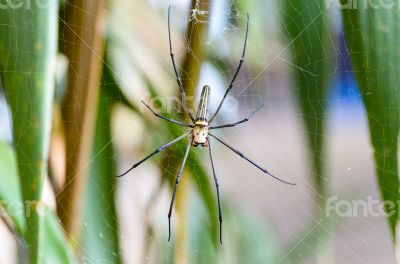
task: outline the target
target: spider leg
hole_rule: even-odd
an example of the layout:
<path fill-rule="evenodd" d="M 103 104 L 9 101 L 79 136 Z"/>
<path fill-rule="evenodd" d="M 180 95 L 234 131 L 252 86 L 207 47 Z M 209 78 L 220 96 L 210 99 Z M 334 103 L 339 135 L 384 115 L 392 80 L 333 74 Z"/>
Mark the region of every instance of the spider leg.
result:
<path fill-rule="evenodd" d="M 158 148 L 153 152 L 152 153 L 141 160 L 133 165 L 132 167 L 122 174 L 115 177 L 121 177 L 125 175 L 135 168 L 137 167 L 151 157 L 160 152 L 179 141 L 191 133 L 189 131 L 179 137 L 169 142 Z"/>
<path fill-rule="evenodd" d="M 277 180 L 290 185 L 297 185 L 294 183 L 288 182 L 277 177 L 272 174 L 267 170 L 263 168 L 259 165 L 257 164 L 253 161 L 248 158 L 243 154 L 239 151 L 234 148 L 220 139 L 210 133 L 209 135 L 216 139 L 218 141 L 222 144 L 230 149 L 242 158 L 244 159 L 253 165 L 260 170 Z"/>
<path fill-rule="evenodd" d="M 248 117 L 244 119 L 234 123 L 228 124 L 217 126 L 212 126 L 209 128 L 210 130 L 215 129 L 217 129 L 229 127 L 233 127 L 242 123 L 244 123 L 250 120 L 254 114 L 258 112 L 258 111 L 264 107 L 264 105 L 261 105 L 261 106 L 251 113 Z"/>
<path fill-rule="evenodd" d="M 183 126 L 193 128 L 193 125 L 187 124 L 184 123 L 173 119 L 169 118 L 163 116 L 158 113 L 157 113 L 148 105 L 142 100 L 141 102 L 152 112 L 155 116 L 170 122 L 173 123 Z"/>
<path fill-rule="evenodd" d="M 168 220 L 169 232 L 168 241 L 170 241 L 171 235 L 171 220 L 172 210 L 175 198 L 176 191 L 181 177 L 182 175 L 183 169 L 187 159 L 192 142 L 192 139 L 191 139 L 188 144 L 186 148 L 186 149 L 182 163 L 177 176 L 176 179 L 173 192 L 170 206 L 168 216 Z"/>
<path fill-rule="evenodd" d="M 219 183 L 219 180 L 216 174 L 215 169 L 212 153 L 210 140 L 208 138 L 208 144 L 210 160 L 211 162 L 214 179 L 216 187 L 218 204 L 219 221 L 220 227 L 220 242 L 222 245 L 222 215 L 220 203 Z"/>
<path fill-rule="evenodd" d="M 182 104 L 184 108 L 184 110 L 189 116 L 193 123 L 195 120 L 190 111 L 189 110 L 187 102 L 186 94 L 184 90 L 182 82 L 178 73 L 175 61 L 174 54 L 172 50 L 171 32 L 170 27 L 170 12 L 171 6 L 169 6 L 168 11 L 168 27 L 169 41 L 170 55 L 172 62 L 177 82 L 181 92 L 182 100 Z"/>
<path fill-rule="evenodd" d="M 220 103 L 216 111 L 210 120 L 209 123 L 213 122 L 212 121 L 216 116 L 220 110 L 228 94 L 232 88 L 239 72 L 241 68 L 244 61 L 245 54 L 246 50 L 248 34 L 249 24 L 249 14 L 247 14 L 246 34 L 245 37 L 244 46 L 241 59 L 240 60 L 238 67 L 228 88 L 225 93 L 223 98 Z"/>

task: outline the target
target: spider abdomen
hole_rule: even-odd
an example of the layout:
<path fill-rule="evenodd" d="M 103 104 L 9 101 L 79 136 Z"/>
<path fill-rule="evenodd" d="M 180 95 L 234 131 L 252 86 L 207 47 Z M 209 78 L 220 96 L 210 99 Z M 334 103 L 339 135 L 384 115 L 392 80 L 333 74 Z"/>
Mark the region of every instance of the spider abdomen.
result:
<path fill-rule="evenodd" d="M 198 121 L 208 122 L 207 121 L 208 109 L 208 105 L 210 98 L 210 87 L 209 85 L 205 85 L 202 89 L 202 90 L 199 103 L 198 108 L 196 115 L 196 125 Z"/>
<path fill-rule="evenodd" d="M 210 96 L 210 86 L 206 85 L 205 85 L 202 90 L 197 112 L 196 115 L 196 119 L 195 124 L 192 130 L 192 134 L 193 146 L 203 145 L 202 146 L 207 148 L 208 144 L 209 124 L 207 120 L 208 110 L 208 104 Z"/>

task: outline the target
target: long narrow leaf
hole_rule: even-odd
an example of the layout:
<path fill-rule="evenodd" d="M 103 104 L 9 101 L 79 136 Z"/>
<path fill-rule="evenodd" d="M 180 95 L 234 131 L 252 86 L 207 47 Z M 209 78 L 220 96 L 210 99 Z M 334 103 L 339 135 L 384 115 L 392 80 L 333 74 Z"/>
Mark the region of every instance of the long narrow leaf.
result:
<path fill-rule="evenodd" d="M 92 154 L 92 162 L 89 170 L 88 181 L 86 185 L 84 215 L 82 230 L 81 236 L 82 236 L 84 252 L 93 259 L 108 263 L 121 263 L 119 250 L 118 227 L 115 204 L 115 187 L 116 175 L 114 155 L 111 133 L 111 107 L 119 98 L 112 97 L 118 92 L 115 91 L 118 87 L 113 80 L 106 65 L 103 71 L 103 82 L 100 96 L 96 129 Z"/>
<path fill-rule="evenodd" d="M 43 181 L 46 176 L 50 133 L 51 115 L 51 109 L 54 90 L 54 64 L 56 55 L 57 41 L 58 7 L 57 1 L 45 0 L 39 3 L 35 1 L 31 3 L 30 8 L 0 8 L 0 65 L 2 73 L 2 78 L 8 103 L 11 109 L 13 121 L 14 144 L 16 149 L 23 200 L 31 213 L 30 217 L 26 217 L 27 228 L 25 234 L 25 238 L 29 247 L 31 263 L 38 263 L 39 235 L 39 218 L 36 210 L 41 199 Z"/>
<path fill-rule="evenodd" d="M 326 40 L 328 27 L 324 18 L 325 14 L 322 0 L 300 1 L 296 1 L 286 0 L 282 13 L 288 38 L 287 43 L 288 47 L 292 51 L 295 86 L 298 97 L 298 101 L 303 118 L 306 130 L 306 135 L 310 149 L 310 153 L 309 158 L 311 159 L 314 176 L 315 185 L 321 202 L 325 193 L 325 178 L 323 165 L 324 153 L 324 131 L 327 87 L 330 74 L 326 74 L 331 66 L 328 58 L 331 58 L 332 48 Z"/>
<path fill-rule="evenodd" d="M 399 193 L 398 154 L 398 141 L 400 121 L 400 98 L 399 94 L 400 58 L 400 11 L 397 7 L 389 8 L 354 8 L 345 8 L 347 3 L 343 3 L 344 31 L 350 56 L 352 61 L 353 70 L 360 89 L 368 117 L 371 141 L 374 151 L 376 171 L 382 199 L 389 202 L 385 204 L 385 208 L 389 215 L 388 219 L 394 240 L 398 221 L 399 209 L 398 202 L 400 197 Z M 379 1 L 370 1 L 375 5 Z"/>
<path fill-rule="evenodd" d="M 62 263 L 63 264 L 71 264 L 75 263 L 72 253 L 66 242 L 64 238 L 64 233 L 61 228 L 61 226 L 54 212 L 45 206 L 42 206 L 42 211 L 40 215 L 41 219 L 42 230 L 40 238 L 40 247 L 39 256 L 40 258 L 39 263 L 44 264 Z"/>
<path fill-rule="evenodd" d="M 8 214 L 12 221 L 13 227 L 15 227 L 17 236 L 24 234 L 25 223 L 23 203 L 19 179 L 18 176 L 16 156 L 13 149 L 5 143 L 0 142 L 0 182 L 2 183 L 0 186 L 0 202 Z M 39 237 L 39 259 L 38 263 L 74 263 L 71 252 L 64 239 L 64 235 L 56 218 L 54 213 L 45 206 L 41 206 L 41 210 L 39 210 L 39 214 L 41 229 Z M 23 244 L 20 249 L 22 253 L 25 248 Z M 17 241 L 20 243 L 23 241 Z"/>
<path fill-rule="evenodd" d="M 18 175 L 17 166 L 16 156 L 14 150 L 8 145 L 0 140 L 0 203 L 7 213 L 12 220 L 15 227 L 19 234 L 21 235 L 24 233 L 25 225 L 23 202 Z"/>

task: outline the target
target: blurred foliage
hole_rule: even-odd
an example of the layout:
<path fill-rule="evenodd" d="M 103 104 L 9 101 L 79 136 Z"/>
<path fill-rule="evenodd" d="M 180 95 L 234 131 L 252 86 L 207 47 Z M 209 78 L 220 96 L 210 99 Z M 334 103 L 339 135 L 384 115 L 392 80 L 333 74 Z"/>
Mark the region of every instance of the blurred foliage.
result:
<path fill-rule="evenodd" d="M 287 48 L 291 51 L 293 76 L 295 83 L 293 87 L 297 95 L 297 100 L 305 128 L 305 136 L 307 140 L 309 152 L 308 157 L 311 163 L 312 175 L 314 182 L 313 195 L 316 199 L 315 217 L 319 222 L 317 224 L 313 221 L 307 225 L 304 231 L 300 231 L 299 238 L 289 244 L 280 262 L 287 263 L 296 263 L 299 259 L 303 259 L 315 252 L 322 251 L 321 242 L 329 241 L 334 227 L 332 219 L 324 216 L 325 201 L 328 194 L 325 167 L 325 125 L 327 121 L 327 96 L 329 84 L 336 58 L 334 55 L 335 47 L 331 38 L 333 33 L 330 28 L 328 16 L 325 10 L 325 1 L 321 0 L 303 1 L 295 1 L 285 0 L 281 12 L 287 39 Z"/>
<path fill-rule="evenodd" d="M 393 239 L 396 239 L 396 228 L 398 224 L 400 189 L 398 165 L 398 144 L 400 121 L 400 100 L 399 87 L 400 65 L 400 40 L 399 36 L 400 30 L 400 9 L 394 8 L 360 8 L 343 10 L 344 32 L 356 79 L 360 89 L 367 113 L 370 131 L 371 142 L 375 151 L 374 156 L 379 187 L 383 200 L 392 202 L 392 205 L 385 203 L 385 210 L 389 213 L 388 218 Z M 371 4 L 379 4 L 378 1 L 372 1 Z M 348 2 L 342 1 L 343 6 Z"/>
<path fill-rule="evenodd" d="M 31 216 L 24 210 L 32 210 L 28 208 L 24 209 L 24 204 L 29 204 L 29 201 L 24 202 L 21 196 L 21 185 L 19 181 L 15 151 L 8 145 L 0 141 L 0 168 L 2 168 L 0 172 L 0 182 L 2 183 L 0 187 L 0 201 L 7 214 L 11 219 L 11 224 L 10 228 L 17 240 L 17 244 L 19 253 L 19 259 L 20 263 L 25 263 L 27 254 L 26 250 L 32 248 L 27 246 L 27 241 L 23 239 L 28 231 L 25 227 L 25 214 L 28 219 Z M 74 263 L 71 252 L 65 241 L 63 232 L 54 213 L 44 205 L 40 205 L 37 209 L 40 223 L 41 235 L 38 236 L 38 256 L 37 263 Z M 30 258 L 29 263 L 35 262 Z"/>
<path fill-rule="evenodd" d="M 323 6 L 325 1 L 321 0 L 303 1 L 294 1 L 286 0 L 282 11 L 282 15 L 287 36 L 287 47 L 291 49 L 292 53 L 292 60 L 295 66 L 293 75 L 296 85 L 294 87 L 298 97 L 298 102 L 304 122 L 310 152 L 309 157 L 313 170 L 313 176 L 315 184 L 316 196 L 320 203 L 318 206 L 323 206 L 326 194 L 326 188 L 325 173 L 323 165 L 325 160 L 324 149 L 325 130 L 327 102 L 326 97 L 329 84 L 329 80 L 334 64 L 335 57 L 333 55 L 334 47 L 329 39 L 330 32 Z"/>
<path fill-rule="evenodd" d="M 69 70 L 67 74 L 67 85 L 61 105 L 66 151 L 66 157 L 65 184 L 56 195 L 57 211 L 66 232 L 74 237 L 78 236 L 83 203 L 85 187 L 89 173 L 89 163 L 91 159 L 91 152 L 96 121 L 103 61 L 104 48 L 104 35 L 102 31 L 102 26 L 105 21 L 105 12 L 106 4 L 105 0 L 70 0 L 65 3 L 60 13 L 60 32 L 59 37 L 60 49 L 66 56 L 69 62 Z"/>
<path fill-rule="evenodd" d="M 116 178 L 111 176 L 116 175 L 116 168 L 114 151 L 112 143 L 111 130 L 111 126 L 112 106 L 118 101 L 119 97 L 115 97 L 114 92 L 119 90 L 110 72 L 107 63 L 103 68 L 103 75 L 97 114 L 96 132 L 94 138 L 93 148 L 91 156 L 92 160 L 89 171 L 88 179 L 85 192 L 85 203 L 81 230 L 81 238 L 83 246 L 83 258 L 89 260 L 100 260 L 106 263 L 120 263 L 119 242 L 118 227 L 115 204 Z"/>
<path fill-rule="evenodd" d="M 58 219 L 54 213 L 50 209 L 45 206 L 43 206 L 41 214 L 42 220 L 42 226 L 43 230 L 40 236 L 39 249 L 39 263 L 47 264 L 60 263 L 67 264 L 71 263 L 76 263 L 71 250 L 70 249 L 65 240 L 64 234 L 64 230 L 62 229 Z"/>
<path fill-rule="evenodd" d="M 188 222 L 189 236 L 188 249 L 191 253 L 189 263 L 197 264 L 206 263 L 230 263 L 234 264 L 247 263 L 278 263 L 278 256 L 274 244 L 274 240 L 268 226 L 265 222 L 261 222 L 255 217 L 247 213 L 239 207 L 229 207 L 225 206 L 221 209 L 224 211 L 224 239 L 223 250 L 214 246 L 214 241 L 213 234 L 204 222 L 210 222 L 204 216 L 207 211 L 201 197 L 196 194 L 188 195 L 188 203 L 191 210 L 187 212 L 186 218 Z M 173 248 L 161 240 L 156 246 L 156 259 L 155 263 L 174 263 Z M 222 200 L 222 204 L 226 204 L 227 201 Z"/>
<path fill-rule="evenodd" d="M 28 246 L 30 263 L 41 263 L 39 236 L 42 218 L 37 211 L 41 204 L 41 196 L 43 183 L 47 173 L 47 164 L 50 138 L 52 105 L 54 90 L 53 64 L 55 60 L 57 43 L 58 4 L 55 0 L 42 1 L 42 5 L 34 4 L 29 8 L 0 8 L 0 65 L 2 72 L 2 79 L 7 100 L 12 114 L 14 139 L 16 139 L 15 148 L 18 164 L 19 185 L 22 192 L 23 203 L 32 214 L 25 216 L 26 229 L 23 235 Z"/>
<path fill-rule="evenodd" d="M 0 202 L 2 206 L 6 211 L 15 226 L 16 230 L 19 234 L 23 234 L 25 230 L 25 222 L 24 213 L 23 202 L 18 175 L 17 166 L 17 162 L 14 150 L 4 142 L 0 141 L 0 168 L 2 168 L 0 171 L 0 180 L 3 184 L 0 184 Z"/>
<path fill-rule="evenodd" d="M 21 263 L 27 255 L 30 263 L 73 263 L 77 260 L 113 263 L 122 263 L 117 210 L 115 203 L 116 181 L 116 164 L 112 133 L 114 105 L 118 103 L 141 115 L 147 137 L 140 142 L 144 147 L 137 154 L 142 154 L 167 140 L 181 135 L 184 131 L 175 125 L 164 123 L 163 129 L 158 129 L 163 121 L 155 119 L 153 114 L 141 111 L 139 100 L 179 94 L 168 55 L 168 39 L 166 13 L 151 7 L 147 2 L 110 1 L 109 13 L 105 11 L 104 1 L 62 0 L 62 14 L 58 18 L 58 2 L 47 0 L 45 8 L 32 5 L 32 9 L 0 9 L 0 63 L 5 94 L 12 116 L 14 145 L 10 146 L 0 141 L 0 204 L 6 215 L 1 217 L 18 242 Z M 176 207 L 177 216 L 183 218 L 176 229 L 172 220 L 173 240 L 169 245 L 164 234 L 159 235 L 148 220 L 146 245 L 159 263 L 187 262 L 192 263 L 297 263 L 299 258 L 304 259 L 323 242 L 329 241 L 338 221 L 335 217 L 324 219 L 318 209 L 311 228 L 306 228 L 298 235 L 299 239 L 289 243 L 282 257 L 274 247 L 274 239 L 268 225 L 259 221 L 243 208 L 223 206 L 226 197 L 222 197 L 224 220 L 223 228 L 224 244 L 222 248 L 218 243 L 218 226 L 216 190 L 210 176 L 210 165 L 199 163 L 201 149 L 191 149 L 182 179 L 191 181 L 198 192 L 189 193 L 183 184 L 179 186 Z M 400 65 L 400 9 L 361 9 L 343 10 L 344 32 L 354 72 L 366 107 L 379 185 L 383 200 L 395 202 L 395 213 L 389 220 L 394 241 L 398 220 L 399 181 L 397 148 L 400 122 L 398 84 Z M 326 97 L 329 79 L 333 71 L 335 46 L 329 27 L 329 12 L 324 9 L 324 0 L 300 1 L 285 0 L 282 5 L 281 14 L 287 44 L 280 53 L 274 54 L 261 43 L 262 48 L 249 48 L 249 70 L 264 69 L 265 61 L 273 63 L 289 49 L 292 55 L 292 67 L 298 104 L 305 127 L 319 209 L 323 209 L 327 189 L 324 164 L 325 150 Z M 189 13 L 184 14 L 186 33 L 174 31 L 178 22 L 172 22 L 173 48 L 185 88 L 189 96 L 194 96 L 203 61 L 213 61 L 222 74 L 229 74 L 231 63 L 239 53 L 223 57 L 217 49 L 204 51 L 209 23 L 201 23 L 188 17 Z M 62 158 L 67 165 L 62 195 L 56 194 L 58 215 L 47 205 L 43 204 L 42 187 L 47 176 L 48 158 L 53 106 L 59 107 L 63 105 L 63 120 L 59 125 L 64 128 L 67 151 Z M 264 4 L 233 0 L 228 12 L 234 13 L 228 22 L 236 26 L 242 13 L 250 9 L 255 12 L 250 24 L 250 39 L 266 41 L 263 8 Z M 172 186 L 187 142 L 182 141 L 167 150 L 155 164 L 159 167 L 161 182 L 159 187 Z M 201 10 L 207 10 L 212 6 L 208 1 L 201 1 Z M 199 12 L 200 21 L 210 19 L 207 12 Z M 103 56 L 103 43 L 106 38 L 109 42 L 106 50 L 107 60 Z M 198 8 L 199 1 L 192 0 L 190 12 Z M 150 219 L 151 204 L 146 210 L 146 220 Z M 62 22 L 61 33 L 57 33 L 58 22 Z M 106 31 L 103 27 L 106 14 L 108 19 Z M 57 54 L 57 42 L 64 54 Z M 265 55 L 265 50 L 274 55 L 272 59 Z M 164 238 L 160 241 L 149 239 L 154 236 Z M 178 113 L 170 117 L 188 118 Z M 189 261 L 182 255 L 191 252 Z M 9 207 L 16 202 L 22 207 Z M 33 214 L 24 216 L 26 209 Z M 57 216 L 61 219 L 65 229 L 61 226 Z"/>

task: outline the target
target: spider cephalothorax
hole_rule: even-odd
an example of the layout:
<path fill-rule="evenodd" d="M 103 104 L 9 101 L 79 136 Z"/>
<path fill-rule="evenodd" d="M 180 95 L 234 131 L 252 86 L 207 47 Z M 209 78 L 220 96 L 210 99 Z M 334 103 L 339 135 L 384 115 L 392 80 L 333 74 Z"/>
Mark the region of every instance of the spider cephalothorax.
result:
<path fill-rule="evenodd" d="M 192 134 L 193 146 L 198 147 L 196 146 L 201 145 L 204 147 L 208 147 L 208 135 L 209 133 L 208 126 L 199 125 L 195 125 L 193 129 L 192 130 Z"/>
<path fill-rule="evenodd" d="M 183 161 L 176 178 L 168 214 L 169 232 L 168 240 L 170 240 L 171 230 L 170 222 L 172 213 L 172 208 L 174 203 L 176 191 L 189 153 L 190 147 L 201 145 L 204 147 L 208 147 L 212 170 L 214 178 L 217 193 L 220 230 L 220 241 L 222 245 L 222 215 L 220 203 L 219 186 L 219 182 L 215 170 L 211 146 L 211 138 L 222 144 L 245 160 L 253 165 L 264 173 L 286 184 L 295 185 L 295 184 L 285 181 L 273 175 L 267 170 L 248 158 L 238 150 L 223 141 L 211 133 L 211 130 L 235 126 L 248 121 L 262 106 L 258 108 L 246 118 L 234 123 L 215 126 L 211 126 L 214 118 L 219 112 L 229 92 L 232 88 L 239 71 L 243 63 L 246 49 L 246 45 L 248 33 L 249 17 L 247 14 L 247 22 L 244 46 L 241 59 L 232 80 L 221 101 L 217 109 L 210 119 L 208 119 L 208 105 L 210 97 L 210 88 L 207 84 L 203 87 L 197 112 L 195 119 L 192 115 L 187 105 L 185 92 L 175 64 L 174 55 L 172 51 L 170 28 L 170 8 L 168 11 L 168 25 L 170 54 L 174 70 L 181 93 L 184 110 L 188 115 L 193 124 L 187 124 L 164 116 L 155 112 L 152 108 L 142 101 L 143 104 L 156 116 L 167 121 L 189 128 L 189 131 L 177 138 L 161 146 L 149 155 L 133 165 L 129 170 L 118 176 L 120 177 L 125 175 L 151 157 L 186 137 L 190 136 L 183 159 Z"/>

